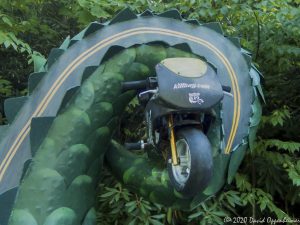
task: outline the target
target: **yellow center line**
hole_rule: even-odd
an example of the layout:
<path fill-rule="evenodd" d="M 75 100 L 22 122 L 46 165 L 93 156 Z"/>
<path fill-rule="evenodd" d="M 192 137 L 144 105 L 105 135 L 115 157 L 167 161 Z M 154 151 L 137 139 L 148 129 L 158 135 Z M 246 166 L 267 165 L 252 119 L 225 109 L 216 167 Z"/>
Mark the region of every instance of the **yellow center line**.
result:
<path fill-rule="evenodd" d="M 32 117 L 37 117 L 41 116 L 46 109 L 56 92 L 75 69 L 83 62 L 97 52 L 112 43 L 125 38 L 136 35 L 141 34 L 158 34 L 176 37 L 186 39 L 197 43 L 205 46 L 211 50 L 224 64 L 229 74 L 230 79 L 233 90 L 234 100 L 234 112 L 231 130 L 227 145 L 225 149 L 225 153 L 230 153 L 231 146 L 235 136 L 237 129 L 240 116 L 240 94 L 237 79 L 234 71 L 231 65 L 225 55 L 218 49 L 209 42 L 197 37 L 183 33 L 161 28 L 140 27 L 121 32 L 103 40 L 99 42 L 95 45 L 81 54 L 71 63 L 70 63 L 53 84 L 43 99 L 27 122 L 17 137 L 14 142 L 0 166 L 0 183 L 5 172 L 18 149 L 28 134 L 30 130 L 30 125 Z"/>

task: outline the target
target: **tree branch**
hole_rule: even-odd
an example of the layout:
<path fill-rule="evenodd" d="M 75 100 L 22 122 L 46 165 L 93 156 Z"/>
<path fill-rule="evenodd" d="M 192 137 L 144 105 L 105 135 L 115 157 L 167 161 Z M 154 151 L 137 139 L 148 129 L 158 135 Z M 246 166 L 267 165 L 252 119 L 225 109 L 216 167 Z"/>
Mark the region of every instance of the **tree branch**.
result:
<path fill-rule="evenodd" d="M 260 48 L 260 24 L 259 19 L 257 13 L 258 12 L 253 11 L 256 21 L 257 25 L 257 42 L 256 46 L 255 61 L 256 61 L 258 57 Z"/>

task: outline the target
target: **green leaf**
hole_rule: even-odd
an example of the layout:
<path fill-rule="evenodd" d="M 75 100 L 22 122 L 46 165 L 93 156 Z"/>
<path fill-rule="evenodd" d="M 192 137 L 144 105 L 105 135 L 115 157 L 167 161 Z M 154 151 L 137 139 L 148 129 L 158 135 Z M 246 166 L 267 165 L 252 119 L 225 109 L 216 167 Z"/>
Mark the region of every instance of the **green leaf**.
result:
<path fill-rule="evenodd" d="M 236 191 L 230 191 L 232 190 L 228 191 L 223 194 L 225 198 L 225 199 L 229 204 L 230 205 L 233 207 L 235 207 L 237 205 L 242 205 L 241 200 L 239 194 L 240 196 L 240 193 Z"/>
<path fill-rule="evenodd" d="M 167 221 L 170 225 L 171 224 L 172 218 L 172 208 L 168 208 L 167 211 Z"/>
<path fill-rule="evenodd" d="M 3 22 L 10 26 L 11 28 L 13 25 L 9 18 L 5 16 L 2 17 Z"/>
<path fill-rule="evenodd" d="M 223 211 L 222 211 L 213 211 L 212 213 L 217 216 L 220 217 L 225 217 L 229 215 L 225 212 Z"/>
<path fill-rule="evenodd" d="M 300 185 L 300 168 L 299 170 L 300 165 L 300 161 L 298 161 L 296 165 L 294 165 L 290 163 L 288 169 L 287 167 L 288 177 L 292 180 L 293 184 L 294 185 L 299 187 Z"/>
<path fill-rule="evenodd" d="M 202 211 L 198 211 L 198 212 L 192 214 L 188 216 L 189 221 L 190 221 L 203 215 L 204 213 Z"/>
<path fill-rule="evenodd" d="M 108 192 L 99 196 L 102 198 L 106 198 L 111 196 L 115 194 L 114 192 Z"/>
<path fill-rule="evenodd" d="M 156 225 L 164 225 L 164 224 L 157 220 L 151 219 L 149 219 L 151 224 Z"/>
<path fill-rule="evenodd" d="M 85 0 L 77 0 L 77 1 L 81 7 L 82 7 L 86 8 L 90 6 L 90 5 L 89 1 Z"/>
<path fill-rule="evenodd" d="M 136 218 L 135 218 L 131 221 L 130 222 L 128 225 L 134 225 L 136 221 Z"/>
<path fill-rule="evenodd" d="M 262 119 L 262 124 L 271 124 L 272 126 L 276 126 L 278 125 L 283 126 L 284 122 L 289 119 L 291 118 L 290 112 L 288 108 L 285 105 L 282 109 L 274 110 L 270 116 L 263 116 Z"/>
<path fill-rule="evenodd" d="M 4 44 L 5 48 L 9 48 L 12 43 L 11 40 L 5 40 L 3 44 Z"/>
<path fill-rule="evenodd" d="M 153 218 L 156 219 L 161 219 L 165 218 L 165 214 L 159 214 L 157 215 L 150 216 Z"/>
<path fill-rule="evenodd" d="M 282 149 L 287 151 L 291 153 L 294 153 L 300 151 L 300 143 L 296 142 L 291 142 L 283 141 L 276 139 L 265 139 L 267 140 L 263 140 L 263 144 L 268 147 L 276 147 L 278 149 Z"/>
<path fill-rule="evenodd" d="M 248 180 L 247 176 L 242 174 L 237 173 L 235 177 L 236 184 L 238 189 L 242 191 L 242 192 L 245 191 L 250 191 L 252 187 L 249 181 Z"/>
<path fill-rule="evenodd" d="M 132 201 L 125 204 L 126 207 L 130 207 L 134 205 L 136 205 L 136 201 Z"/>

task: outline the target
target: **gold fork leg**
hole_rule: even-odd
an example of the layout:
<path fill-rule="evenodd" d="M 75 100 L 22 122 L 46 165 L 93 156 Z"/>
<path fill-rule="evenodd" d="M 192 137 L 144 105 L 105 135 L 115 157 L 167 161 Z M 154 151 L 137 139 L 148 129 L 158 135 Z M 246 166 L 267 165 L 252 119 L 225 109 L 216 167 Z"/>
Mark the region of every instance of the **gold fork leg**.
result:
<path fill-rule="evenodd" d="M 175 135 L 173 123 L 173 118 L 172 114 L 170 114 L 168 122 L 168 124 L 170 131 L 170 141 L 171 149 L 172 163 L 174 166 L 178 165 L 178 159 L 176 147 L 175 140 Z"/>

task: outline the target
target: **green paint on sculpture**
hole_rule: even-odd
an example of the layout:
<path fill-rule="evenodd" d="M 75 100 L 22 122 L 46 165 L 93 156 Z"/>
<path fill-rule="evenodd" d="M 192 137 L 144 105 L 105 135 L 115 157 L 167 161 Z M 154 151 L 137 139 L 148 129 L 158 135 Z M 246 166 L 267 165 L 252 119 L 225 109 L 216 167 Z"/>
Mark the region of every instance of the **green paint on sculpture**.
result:
<path fill-rule="evenodd" d="M 113 174 L 120 180 L 132 191 L 139 194 L 149 200 L 168 206 L 173 206 L 178 207 L 177 203 L 187 205 L 192 199 L 185 199 L 181 197 L 179 193 L 177 193 L 172 186 L 166 170 L 152 160 L 146 157 L 138 156 L 128 151 L 121 145 L 114 141 L 113 141 L 109 149 L 106 154 L 106 159 L 108 160 L 110 168 Z"/>
<path fill-rule="evenodd" d="M 92 206 L 94 193 L 93 184 L 97 176 L 93 175 L 93 170 L 89 170 L 89 166 L 93 165 L 93 169 L 99 169 L 104 154 L 107 150 L 111 135 L 116 125 L 116 120 L 111 120 L 116 116 L 120 116 L 130 100 L 134 97 L 134 92 L 131 91 L 121 94 L 121 81 L 128 80 L 143 79 L 150 75 L 149 66 L 144 64 L 150 58 L 149 63 L 152 67 L 167 56 L 167 52 L 176 52 L 185 55 L 182 51 L 164 47 L 160 46 L 141 46 L 136 48 L 127 49 L 114 56 L 97 69 L 91 76 L 87 78 L 76 93 L 63 108 L 53 122 L 45 139 L 39 148 L 29 171 L 20 189 L 16 204 L 15 210 L 27 208 L 39 224 L 43 223 L 48 215 L 57 208 L 66 206 L 73 210 L 79 218 L 83 218 L 85 210 Z M 176 197 L 166 174 L 164 178 L 153 178 L 150 173 L 141 183 L 137 181 L 136 186 L 146 191 L 149 199 L 155 200 L 166 194 L 169 203 L 178 205 L 181 200 Z M 74 203 L 71 196 L 82 196 L 83 200 L 78 197 Z M 32 190 L 39 198 L 32 198 Z M 99 162 L 98 167 L 94 166 L 93 161 Z M 143 165 L 139 170 L 144 171 Z M 87 173 L 94 176 L 83 175 Z M 88 205 L 84 208 L 82 204 Z"/>

